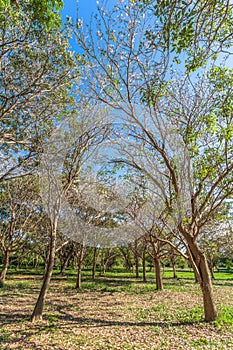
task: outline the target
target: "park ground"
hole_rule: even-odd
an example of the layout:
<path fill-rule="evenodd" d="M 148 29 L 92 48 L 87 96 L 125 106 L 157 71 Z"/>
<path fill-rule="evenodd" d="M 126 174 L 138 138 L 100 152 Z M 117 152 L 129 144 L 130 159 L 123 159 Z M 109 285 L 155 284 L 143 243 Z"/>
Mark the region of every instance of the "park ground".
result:
<path fill-rule="evenodd" d="M 170 270 L 164 272 L 164 291 L 155 292 L 155 284 L 151 273 L 147 282 L 143 283 L 140 279 L 135 279 L 132 275 L 121 272 L 115 272 L 108 273 L 104 276 L 97 276 L 93 282 L 87 271 L 85 273 L 81 290 L 75 290 L 75 271 L 69 271 L 66 276 L 62 277 L 55 273 L 47 297 L 43 321 L 31 323 L 30 317 L 39 292 L 42 280 L 42 275 L 36 271 L 22 271 L 16 272 L 10 271 L 5 286 L 0 289 L 0 349 L 35 350 L 112 350 L 126 350 L 220 349 L 233 350 L 233 273 L 217 273 L 214 283 L 214 293 L 220 317 L 217 321 L 208 324 L 203 321 L 202 299 L 199 286 L 194 283 L 192 272 L 179 271 L 177 280 L 172 279 Z"/>

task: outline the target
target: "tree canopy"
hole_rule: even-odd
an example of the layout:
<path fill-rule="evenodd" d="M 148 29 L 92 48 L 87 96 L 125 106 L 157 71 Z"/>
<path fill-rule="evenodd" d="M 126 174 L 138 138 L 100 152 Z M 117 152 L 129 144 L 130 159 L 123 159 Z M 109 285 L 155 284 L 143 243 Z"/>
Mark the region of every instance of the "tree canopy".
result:
<path fill-rule="evenodd" d="M 22 12 L 27 14 L 27 19 L 30 19 L 32 21 L 36 21 L 37 25 L 45 29 L 49 29 L 53 27 L 60 27 L 62 23 L 60 13 L 63 7 L 63 0 L 0 0 L 0 9 L 1 9 L 0 13 L 7 11 L 12 14 L 12 20 L 17 24 L 21 19 Z"/>

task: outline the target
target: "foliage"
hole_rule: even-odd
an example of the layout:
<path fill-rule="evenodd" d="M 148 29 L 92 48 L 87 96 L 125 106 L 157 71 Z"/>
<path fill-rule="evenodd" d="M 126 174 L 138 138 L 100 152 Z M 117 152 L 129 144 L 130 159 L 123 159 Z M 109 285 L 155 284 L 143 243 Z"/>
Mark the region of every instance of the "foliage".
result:
<path fill-rule="evenodd" d="M 0 72 L 1 76 L 0 91 L 1 106 L 0 111 L 0 131 L 2 164 L 1 165 L 1 180 L 24 173 L 25 168 L 35 164 L 38 160 L 37 153 L 42 151 L 42 142 L 47 138 L 55 123 L 69 113 L 73 102 L 71 95 L 73 80 L 77 75 L 77 70 L 75 58 L 69 47 L 69 33 L 65 28 L 62 32 L 59 28 L 52 28 L 46 31 L 40 27 L 35 19 L 29 17 L 30 5 L 29 10 L 19 7 L 17 13 L 6 8 L 2 13 L 0 45 L 1 45 L 1 63 Z M 13 20 L 17 15 L 17 21 Z"/>
<path fill-rule="evenodd" d="M 217 53 L 229 51 L 232 44 L 232 38 L 231 31 L 233 20 L 232 3 L 228 0 L 201 0 L 189 1 L 177 0 L 173 1 L 155 0 L 139 0 L 139 4 L 144 3 L 147 7 L 147 11 L 151 11 L 157 20 L 156 24 L 147 33 L 147 37 L 151 42 L 151 44 L 157 44 L 155 39 L 157 31 L 161 33 L 163 45 L 164 49 L 174 53 L 173 60 L 177 63 L 185 64 L 187 71 L 195 70 L 199 67 L 207 64 L 209 59 L 216 58 Z"/>
<path fill-rule="evenodd" d="M 0 0 L 0 12 L 7 11 L 11 15 L 15 25 L 19 24 L 22 12 L 27 13 L 27 18 L 36 23 L 43 28 L 48 30 L 53 27 L 57 27 L 61 26 L 61 16 L 59 13 L 63 7 L 63 0 Z"/>

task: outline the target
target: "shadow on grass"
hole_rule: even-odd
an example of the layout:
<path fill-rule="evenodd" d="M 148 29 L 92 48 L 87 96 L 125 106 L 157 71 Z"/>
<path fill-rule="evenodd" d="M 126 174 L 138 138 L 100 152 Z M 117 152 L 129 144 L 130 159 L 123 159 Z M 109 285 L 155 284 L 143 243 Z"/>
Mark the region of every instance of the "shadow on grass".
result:
<path fill-rule="evenodd" d="M 195 321 L 178 321 L 174 322 L 168 321 L 154 322 L 132 321 L 109 320 L 93 318 L 83 317 L 79 317 L 73 316 L 65 312 L 60 310 L 60 315 L 54 314 L 54 324 L 44 326 L 43 323 L 38 322 L 33 324 L 36 328 L 42 329 L 40 330 L 51 328 L 65 328 L 69 325 L 74 323 L 83 327 L 113 327 L 117 326 L 124 327 L 161 327 L 159 328 L 177 327 L 187 325 L 196 325 L 204 322 L 203 320 Z M 7 324 L 21 323 L 30 321 L 30 317 L 27 315 L 18 313 L 13 315 L 0 314 L 0 322 L 2 325 Z M 48 319 L 45 314 L 44 321 Z M 60 320 L 62 323 L 58 324 Z"/>
<path fill-rule="evenodd" d="M 230 279 L 220 280 L 214 280 L 213 283 L 214 286 L 226 286 L 233 287 L 233 278 L 228 278 Z"/>
<path fill-rule="evenodd" d="M 30 317 L 31 316 L 20 313 L 16 313 L 8 314 L 1 313 L 0 316 L 0 326 L 3 326 L 5 324 L 22 323 L 28 321 L 30 321 Z"/>

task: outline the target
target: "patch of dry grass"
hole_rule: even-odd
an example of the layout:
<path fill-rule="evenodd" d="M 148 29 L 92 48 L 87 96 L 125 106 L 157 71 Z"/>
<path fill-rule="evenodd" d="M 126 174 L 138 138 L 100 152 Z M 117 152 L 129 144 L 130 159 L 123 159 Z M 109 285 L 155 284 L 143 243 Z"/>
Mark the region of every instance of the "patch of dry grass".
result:
<path fill-rule="evenodd" d="M 233 314 L 233 281 L 217 283 L 214 287 L 215 298 L 219 309 L 226 313 L 232 310 L 232 315 L 230 314 L 221 321 L 209 324 L 202 322 L 203 315 L 201 294 L 197 285 L 186 280 L 177 285 L 171 280 L 167 280 L 167 289 L 161 292 L 154 291 L 152 282 L 144 284 L 133 279 L 125 280 L 118 280 L 104 279 L 102 284 L 88 282 L 80 292 L 75 291 L 71 280 L 64 278 L 57 278 L 53 280 L 48 294 L 43 321 L 33 324 L 29 320 L 42 281 L 36 276 L 23 276 L 19 279 L 15 277 L 7 281 L 6 287 L 0 290 L 0 320 L 1 324 L 0 343 L 0 349 L 63 350 L 83 350 L 126 349 L 130 350 L 181 349 L 233 349 L 233 328 L 231 322 L 226 322 Z"/>

